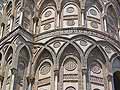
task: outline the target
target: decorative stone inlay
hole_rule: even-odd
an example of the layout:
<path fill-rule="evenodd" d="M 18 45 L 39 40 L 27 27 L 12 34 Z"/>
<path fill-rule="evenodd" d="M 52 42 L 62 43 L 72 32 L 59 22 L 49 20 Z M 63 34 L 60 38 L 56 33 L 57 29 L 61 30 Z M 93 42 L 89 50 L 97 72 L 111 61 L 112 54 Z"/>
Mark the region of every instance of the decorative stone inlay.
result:
<path fill-rule="evenodd" d="M 90 81 L 94 83 L 104 84 L 104 79 L 99 77 L 94 76 L 90 76 Z"/>
<path fill-rule="evenodd" d="M 78 80 L 78 75 L 76 74 L 64 74 L 64 75 L 63 79 L 66 80 Z"/>
<path fill-rule="evenodd" d="M 45 13 L 45 17 L 47 17 L 51 16 L 52 12 L 50 10 Z"/>
<path fill-rule="evenodd" d="M 56 41 L 53 45 L 54 48 L 59 48 L 61 45 L 62 44 L 58 41 Z"/>
<path fill-rule="evenodd" d="M 91 21 L 91 27 L 96 28 L 98 28 L 98 23 L 94 21 Z"/>
<path fill-rule="evenodd" d="M 80 45 L 83 46 L 87 46 L 88 44 L 86 40 L 80 40 Z"/>
<path fill-rule="evenodd" d="M 67 26 L 74 26 L 75 25 L 75 21 L 73 20 L 68 20 L 67 22 Z"/>
<path fill-rule="evenodd" d="M 96 10 L 92 9 L 90 9 L 90 14 L 96 16 L 97 14 Z"/>
<path fill-rule="evenodd" d="M 44 30 L 47 30 L 51 28 L 51 24 L 49 24 L 51 23 L 47 24 L 44 26 Z"/>
<path fill-rule="evenodd" d="M 101 72 L 101 68 L 96 62 L 92 64 L 91 67 L 91 71 L 96 74 L 100 74 Z"/>
<path fill-rule="evenodd" d="M 50 64 L 46 62 L 46 63 L 43 64 L 40 68 L 40 73 L 41 75 L 45 75 L 49 73 L 51 68 L 51 65 Z"/>
<path fill-rule="evenodd" d="M 71 71 L 75 70 L 77 66 L 77 65 L 74 59 L 72 58 L 68 58 L 65 62 L 64 66 L 66 70 Z"/>
<path fill-rule="evenodd" d="M 106 46 L 105 45 L 105 50 L 107 53 L 111 53 L 112 51 L 110 47 Z"/>
<path fill-rule="evenodd" d="M 68 13 L 73 13 L 74 12 L 74 8 L 73 7 L 69 7 L 66 9 Z"/>
<path fill-rule="evenodd" d="M 70 86 L 71 87 L 68 87 L 64 90 L 76 90 L 74 87 Z"/>

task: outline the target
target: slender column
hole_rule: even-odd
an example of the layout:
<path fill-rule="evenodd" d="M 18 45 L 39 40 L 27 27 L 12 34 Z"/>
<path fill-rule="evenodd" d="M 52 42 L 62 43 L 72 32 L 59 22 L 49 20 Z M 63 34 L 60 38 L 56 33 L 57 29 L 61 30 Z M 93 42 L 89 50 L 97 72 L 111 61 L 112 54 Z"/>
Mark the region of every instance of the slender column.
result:
<path fill-rule="evenodd" d="M 104 25 L 103 23 L 104 27 L 104 31 L 107 32 L 107 20 L 106 22 L 107 18 L 106 20 L 106 15 L 104 15 L 103 20 Z"/>
<path fill-rule="evenodd" d="M 82 26 L 85 26 L 85 22 L 84 13 L 84 9 L 82 9 L 81 12 L 82 22 Z"/>
<path fill-rule="evenodd" d="M 21 7 L 20 10 L 20 19 L 19 23 L 22 27 L 23 15 L 24 11 L 24 7 Z"/>
<path fill-rule="evenodd" d="M 10 90 L 15 90 L 14 87 L 15 75 L 17 70 L 13 68 L 11 70 L 12 76 L 11 77 Z"/>
<path fill-rule="evenodd" d="M 83 85 L 83 90 L 87 90 L 87 87 L 86 89 L 87 85 L 86 82 L 87 84 L 86 79 L 87 69 L 82 69 L 83 79 L 83 83 L 84 87 Z"/>
<path fill-rule="evenodd" d="M 55 90 L 58 90 L 58 76 L 59 74 L 57 69 L 55 72 Z"/>
<path fill-rule="evenodd" d="M 59 10 L 57 14 L 57 19 L 56 28 L 58 29 L 60 27 L 60 23 L 59 14 Z"/>
<path fill-rule="evenodd" d="M 3 76 L 0 75 L 0 90 L 2 89 L 2 88 Z"/>
<path fill-rule="evenodd" d="M 3 22 L 1 25 L 1 29 L 0 38 L 2 38 L 5 25 Z"/>
<path fill-rule="evenodd" d="M 107 78 L 108 78 L 108 85 L 109 83 L 108 87 L 109 85 L 109 90 L 112 90 L 113 89 L 112 85 L 113 87 L 112 82 L 112 75 L 109 74 Z"/>
<path fill-rule="evenodd" d="M 32 90 L 32 86 L 35 79 L 32 77 L 28 77 L 27 79 L 29 84 L 28 87 L 28 89 L 26 90 Z"/>
<path fill-rule="evenodd" d="M 12 14 L 10 17 L 10 27 L 9 32 L 13 31 L 12 30 L 13 25 L 14 17 Z"/>
<path fill-rule="evenodd" d="M 38 19 L 37 17 L 33 17 L 33 34 L 36 34 L 36 30 Z"/>

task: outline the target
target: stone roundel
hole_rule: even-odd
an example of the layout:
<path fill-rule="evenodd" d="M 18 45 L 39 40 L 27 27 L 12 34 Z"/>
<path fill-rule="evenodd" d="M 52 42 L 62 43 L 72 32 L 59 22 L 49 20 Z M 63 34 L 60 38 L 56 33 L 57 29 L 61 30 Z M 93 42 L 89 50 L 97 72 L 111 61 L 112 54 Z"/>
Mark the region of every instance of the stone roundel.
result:
<path fill-rule="evenodd" d="M 40 67 L 40 73 L 41 75 L 45 75 L 49 73 L 51 69 L 51 67 L 50 63 L 46 62 Z"/>
<path fill-rule="evenodd" d="M 101 72 L 101 68 L 97 63 L 93 63 L 91 66 L 91 71 L 96 74 L 100 74 Z"/>
<path fill-rule="evenodd" d="M 68 87 L 64 90 L 76 90 L 74 87 L 70 86 L 71 87 Z"/>
<path fill-rule="evenodd" d="M 68 58 L 65 62 L 64 66 L 67 71 L 72 71 L 76 69 L 77 68 L 77 64 L 73 58 Z"/>
<path fill-rule="evenodd" d="M 96 10 L 92 9 L 90 9 L 90 14 L 96 16 L 97 14 Z"/>
<path fill-rule="evenodd" d="M 73 7 L 69 7 L 66 9 L 68 13 L 73 13 L 74 12 L 74 8 Z"/>
<path fill-rule="evenodd" d="M 51 23 L 47 24 L 44 26 L 44 30 L 47 30 L 51 28 L 51 24 L 49 24 Z"/>
<path fill-rule="evenodd" d="M 80 40 L 80 45 L 83 46 L 87 46 L 88 44 L 86 40 Z"/>
<path fill-rule="evenodd" d="M 45 17 L 47 17 L 51 16 L 52 12 L 50 10 L 45 13 Z"/>
<path fill-rule="evenodd" d="M 55 43 L 54 41 L 53 47 L 55 48 L 59 48 L 61 45 L 60 41 L 56 41 Z"/>
<path fill-rule="evenodd" d="M 94 21 L 91 21 L 91 27 L 94 28 L 98 28 L 98 23 Z"/>

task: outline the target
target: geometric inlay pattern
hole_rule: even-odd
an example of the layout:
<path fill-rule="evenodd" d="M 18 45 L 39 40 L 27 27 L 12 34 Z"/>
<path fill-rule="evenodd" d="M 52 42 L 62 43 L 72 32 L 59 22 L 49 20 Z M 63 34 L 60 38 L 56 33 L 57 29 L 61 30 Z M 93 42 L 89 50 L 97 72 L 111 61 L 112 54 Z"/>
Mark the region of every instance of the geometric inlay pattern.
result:
<path fill-rule="evenodd" d="M 71 71 L 75 70 L 77 66 L 77 65 L 74 59 L 72 58 L 68 58 L 65 62 L 64 66 L 66 70 Z"/>
<path fill-rule="evenodd" d="M 51 69 L 51 67 L 50 63 L 46 62 L 40 67 L 40 73 L 41 75 L 45 75 L 49 73 Z"/>

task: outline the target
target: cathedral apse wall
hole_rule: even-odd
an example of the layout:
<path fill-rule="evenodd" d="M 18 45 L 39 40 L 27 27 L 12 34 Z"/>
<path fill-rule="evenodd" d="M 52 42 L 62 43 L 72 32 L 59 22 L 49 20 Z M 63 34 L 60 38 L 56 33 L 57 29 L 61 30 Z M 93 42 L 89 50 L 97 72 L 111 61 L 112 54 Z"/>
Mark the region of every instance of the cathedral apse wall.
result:
<path fill-rule="evenodd" d="M 120 90 L 120 41 L 119 43 L 120 37 L 120 0 L 4 0 L 2 6 L 1 17 L 0 22 L 1 26 L 0 27 L 0 80 L 0 90 Z"/>

